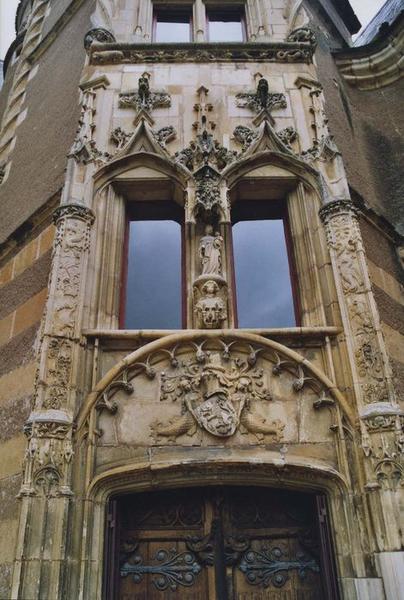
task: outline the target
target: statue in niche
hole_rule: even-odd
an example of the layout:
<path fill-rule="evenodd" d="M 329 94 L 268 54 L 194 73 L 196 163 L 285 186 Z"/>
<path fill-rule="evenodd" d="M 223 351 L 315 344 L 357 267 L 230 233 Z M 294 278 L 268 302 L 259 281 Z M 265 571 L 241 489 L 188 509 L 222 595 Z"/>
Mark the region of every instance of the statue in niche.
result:
<path fill-rule="evenodd" d="M 202 269 L 202 275 L 214 275 L 221 276 L 222 270 L 222 258 L 221 253 L 222 251 L 223 239 L 218 232 L 214 233 L 212 225 L 207 225 L 205 229 L 205 235 L 201 238 L 199 246 L 199 255 L 201 259 Z"/>
<path fill-rule="evenodd" d="M 257 87 L 257 91 L 256 93 L 258 101 L 262 108 L 266 109 L 268 105 L 269 93 L 269 87 L 268 82 L 265 78 L 261 78 L 258 83 Z"/>
<path fill-rule="evenodd" d="M 144 73 L 139 79 L 138 84 L 138 88 L 139 102 L 142 107 L 147 107 L 150 94 L 150 86 L 148 76 Z"/>

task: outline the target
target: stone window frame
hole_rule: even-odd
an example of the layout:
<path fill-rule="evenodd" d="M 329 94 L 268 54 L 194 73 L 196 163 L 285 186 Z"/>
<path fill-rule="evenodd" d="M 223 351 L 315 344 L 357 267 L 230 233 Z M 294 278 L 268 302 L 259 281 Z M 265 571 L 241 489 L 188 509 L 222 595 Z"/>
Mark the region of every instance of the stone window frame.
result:
<path fill-rule="evenodd" d="M 149 25 L 144 29 L 149 31 L 149 38 L 152 43 L 160 43 L 155 41 L 154 30 L 154 7 L 171 6 L 175 7 L 190 6 L 192 10 L 191 29 L 191 39 L 189 43 L 209 43 L 207 10 L 207 6 L 214 7 L 219 9 L 229 7 L 239 8 L 244 7 L 244 41 L 235 43 L 246 43 L 250 40 L 252 28 L 251 17 L 251 0 L 219 0 L 143 0 L 149 2 Z M 230 42 L 221 42 L 224 43 L 232 43 Z"/>
<path fill-rule="evenodd" d="M 324 232 L 318 216 L 321 200 L 316 183 L 287 171 L 282 172 L 275 166 L 268 164 L 259 168 L 257 177 L 252 164 L 248 168 L 238 165 L 223 174 L 220 184 L 222 198 L 228 198 L 227 205 L 218 217 L 217 229 L 224 241 L 223 277 L 227 280 L 228 292 L 228 315 L 222 327 L 226 329 L 236 328 L 234 301 L 235 296 L 231 236 L 231 205 L 234 200 L 239 184 L 243 179 L 256 180 L 264 193 L 272 186 L 278 187 L 286 205 L 293 245 L 292 251 L 297 281 L 297 299 L 300 309 L 300 327 L 318 327 L 339 324 L 339 318 L 334 309 L 335 291 L 333 287 Z M 108 181 L 96 191 L 94 207 L 96 214 L 90 272 L 87 322 L 90 329 L 107 330 L 116 330 L 120 328 L 120 318 L 122 274 L 125 248 L 126 212 L 126 200 L 121 185 L 129 189 L 142 189 L 145 179 L 133 177 L 134 170 L 127 165 L 117 178 L 113 172 L 107 177 Z M 191 211 L 195 197 L 195 187 L 193 181 L 175 171 L 171 164 L 162 178 L 159 164 L 154 172 L 149 168 L 148 181 L 154 184 L 164 182 L 173 200 L 184 208 L 184 242 L 183 257 L 186 300 L 184 304 L 185 316 L 183 329 L 196 329 L 194 309 L 193 282 L 199 277 L 198 240 L 202 234 L 203 224 L 197 221 Z M 155 159 L 149 156 L 144 160 L 151 164 Z"/>

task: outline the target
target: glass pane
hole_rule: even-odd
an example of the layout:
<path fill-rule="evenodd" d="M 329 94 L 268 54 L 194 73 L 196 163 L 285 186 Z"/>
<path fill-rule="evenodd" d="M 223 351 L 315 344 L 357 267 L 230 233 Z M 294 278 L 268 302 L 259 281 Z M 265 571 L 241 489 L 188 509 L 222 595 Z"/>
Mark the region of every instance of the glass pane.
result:
<path fill-rule="evenodd" d="M 209 23 L 209 41 L 214 42 L 235 42 L 244 40 L 242 23 L 240 14 L 230 13 L 223 13 L 208 13 Z"/>
<path fill-rule="evenodd" d="M 233 239 L 239 327 L 245 328 L 286 327 L 296 325 L 289 267 L 284 228 L 282 220 L 261 220 L 259 221 L 241 221 L 233 226 Z"/>
<path fill-rule="evenodd" d="M 190 17 L 186 15 L 165 14 L 167 15 L 158 15 L 156 24 L 155 37 L 156 42 L 176 43 L 183 42 L 190 42 Z"/>
<path fill-rule="evenodd" d="M 128 263 L 126 301 L 125 328 L 130 329 L 178 329 L 182 327 L 181 322 L 181 228 L 179 224 L 173 221 L 159 221 L 131 221 L 130 226 L 128 245 Z"/>

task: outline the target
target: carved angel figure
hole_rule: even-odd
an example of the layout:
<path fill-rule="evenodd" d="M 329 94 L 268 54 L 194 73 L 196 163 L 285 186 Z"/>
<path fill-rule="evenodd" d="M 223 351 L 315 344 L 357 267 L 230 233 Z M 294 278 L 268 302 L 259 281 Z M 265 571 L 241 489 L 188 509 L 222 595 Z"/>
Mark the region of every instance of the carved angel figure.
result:
<path fill-rule="evenodd" d="M 201 259 L 202 267 L 202 275 L 221 275 L 222 269 L 222 261 L 221 252 L 223 241 L 223 239 L 218 232 L 213 233 L 213 228 L 211 225 L 207 225 L 205 229 L 205 235 L 201 238 L 199 246 L 199 255 Z"/>

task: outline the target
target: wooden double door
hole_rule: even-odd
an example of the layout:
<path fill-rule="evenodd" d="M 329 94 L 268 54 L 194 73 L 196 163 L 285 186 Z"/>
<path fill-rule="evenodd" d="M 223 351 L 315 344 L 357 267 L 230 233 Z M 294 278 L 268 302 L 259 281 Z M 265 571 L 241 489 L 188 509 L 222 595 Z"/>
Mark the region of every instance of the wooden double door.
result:
<path fill-rule="evenodd" d="M 147 493 L 123 496 L 111 502 L 108 517 L 108 547 L 104 593 L 105 600 L 322 600 L 332 600 L 338 598 L 328 533 L 324 497 L 307 494 L 256 487 L 206 487 Z"/>

